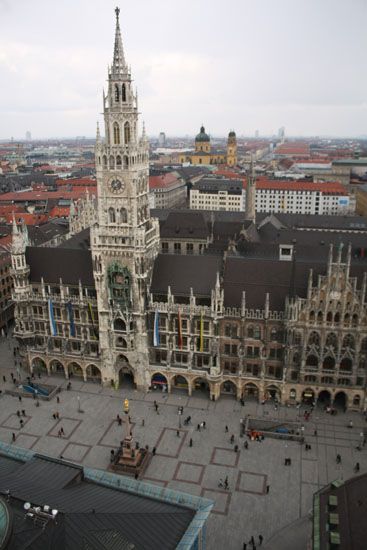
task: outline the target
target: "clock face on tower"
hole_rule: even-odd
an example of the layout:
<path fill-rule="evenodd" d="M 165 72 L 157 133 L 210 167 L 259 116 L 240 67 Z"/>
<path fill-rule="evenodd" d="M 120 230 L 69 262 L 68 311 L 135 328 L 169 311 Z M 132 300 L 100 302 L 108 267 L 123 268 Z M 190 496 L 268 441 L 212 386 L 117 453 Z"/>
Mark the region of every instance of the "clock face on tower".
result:
<path fill-rule="evenodd" d="M 109 184 L 111 191 L 115 193 L 122 192 L 124 189 L 124 184 L 121 180 L 117 178 L 114 178 L 110 180 Z"/>

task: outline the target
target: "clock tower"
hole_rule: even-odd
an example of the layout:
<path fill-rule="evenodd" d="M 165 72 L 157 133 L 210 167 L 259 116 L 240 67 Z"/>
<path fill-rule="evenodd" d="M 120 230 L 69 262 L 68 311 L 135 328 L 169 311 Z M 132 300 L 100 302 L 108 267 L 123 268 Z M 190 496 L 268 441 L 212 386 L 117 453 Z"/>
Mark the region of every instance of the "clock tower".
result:
<path fill-rule="evenodd" d="M 98 126 L 95 152 L 98 198 L 97 221 L 91 229 L 91 246 L 98 307 L 98 324 L 103 384 L 123 382 L 124 376 L 130 376 L 138 387 L 145 387 L 151 383 L 147 371 L 149 359 L 147 333 L 146 301 L 154 260 L 159 250 L 159 225 L 157 220 L 150 217 L 148 201 L 149 183 L 149 145 L 144 128 L 140 135 L 138 123 L 139 118 L 137 93 L 132 88 L 131 72 L 126 62 L 122 44 L 119 17 L 120 10 L 116 8 L 116 26 L 113 62 L 108 71 L 108 92 L 103 94 L 103 105 L 105 140 L 101 139 Z"/>

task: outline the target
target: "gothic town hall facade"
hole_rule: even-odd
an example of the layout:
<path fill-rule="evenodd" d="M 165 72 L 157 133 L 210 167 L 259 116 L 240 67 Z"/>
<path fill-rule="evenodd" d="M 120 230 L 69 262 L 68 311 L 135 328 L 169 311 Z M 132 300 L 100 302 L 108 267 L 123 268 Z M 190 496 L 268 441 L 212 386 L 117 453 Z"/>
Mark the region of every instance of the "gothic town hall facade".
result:
<path fill-rule="evenodd" d="M 364 252 L 367 230 L 347 219 L 326 217 L 322 228 L 318 222 L 285 215 L 255 217 L 255 212 L 235 213 L 171 212 L 159 219 L 151 215 L 148 203 L 149 145 L 144 129 L 139 128 L 138 102 L 124 54 L 117 11 L 113 61 L 108 74 L 108 89 L 103 101 L 105 139 L 97 132 L 95 155 L 98 192 L 98 203 L 95 224 L 55 248 L 29 246 L 25 226 L 13 225 L 12 272 L 14 280 L 15 332 L 23 359 L 31 371 L 77 377 L 119 387 L 130 383 L 142 390 L 200 392 L 215 400 L 223 394 L 231 394 L 236 398 L 275 399 L 284 404 L 321 401 L 359 410 L 366 408 L 367 334 L 366 284 L 367 262 Z"/>

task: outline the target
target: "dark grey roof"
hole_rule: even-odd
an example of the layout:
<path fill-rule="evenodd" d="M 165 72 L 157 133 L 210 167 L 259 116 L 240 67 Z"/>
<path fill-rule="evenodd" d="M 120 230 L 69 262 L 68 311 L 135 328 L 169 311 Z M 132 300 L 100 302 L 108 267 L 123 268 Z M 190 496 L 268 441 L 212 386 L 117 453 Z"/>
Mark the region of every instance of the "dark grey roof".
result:
<path fill-rule="evenodd" d="M 169 285 L 173 294 L 179 296 L 190 296 L 190 288 L 193 288 L 194 294 L 199 297 L 211 297 L 211 291 L 215 285 L 217 272 L 221 272 L 222 258 L 217 256 L 201 255 L 197 256 L 185 255 L 168 255 L 162 254 L 157 257 L 154 265 L 151 290 L 155 294 L 166 294 Z"/>
<path fill-rule="evenodd" d="M 227 256 L 225 263 L 223 281 L 225 307 L 241 307 L 242 299 L 242 292 L 246 292 L 246 306 L 250 309 L 264 309 L 266 293 L 270 294 L 270 309 L 276 311 L 284 311 L 286 296 L 294 292 L 295 296 L 306 297 L 309 271 L 313 269 L 314 285 L 317 281 L 317 275 L 326 273 L 326 262 L 321 258 L 317 260 L 313 259 L 309 261 L 297 260 L 293 268 L 293 261 L 282 261 L 274 257 L 251 257 Z M 358 264 L 351 267 L 351 277 L 357 277 L 360 286 L 365 266 Z"/>
<path fill-rule="evenodd" d="M 202 213 L 193 211 L 183 210 L 185 211 L 171 212 L 169 213 L 165 221 L 162 221 L 160 227 L 160 234 L 162 238 L 193 239 L 206 239 L 210 234 L 208 226 Z"/>
<path fill-rule="evenodd" d="M 12 550 L 23 548 L 34 550 L 124 550 L 174 550 L 195 515 L 195 511 L 189 508 L 94 483 L 83 478 L 83 469 L 71 464 L 37 455 L 28 462 L 18 465 L 14 472 L 9 471 L 9 458 L 0 455 L 0 493 L 10 492 L 10 504 L 13 512 L 15 528 L 7 549 Z M 23 507 L 24 501 L 40 507 L 47 504 L 53 509 L 58 509 L 57 522 L 49 522 L 43 530 L 40 526 L 25 518 Z"/>
<path fill-rule="evenodd" d="M 367 218 L 359 215 L 342 216 L 336 215 L 320 215 L 298 214 L 284 214 L 277 213 L 270 216 L 277 219 L 282 224 L 290 228 L 304 228 L 337 229 L 353 231 L 367 231 Z M 270 215 L 269 214 L 265 213 L 258 213 L 256 216 L 256 221 L 258 224 Z"/>
<path fill-rule="evenodd" d="M 241 194 L 243 187 L 242 180 L 220 178 L 216 178 L 204 177 L 195 184 L 194 189 L 197 189 L 201 192 L 205 192 L 209 193 L 211 192 L 226 191 L 230 194 Z"/>
<path fill-rule="evenodd" d="M 42 277 L 45 283 L 59 283 L 60 277 L 65 284 L 78 285 L 80 280 L 84 286 L 94 286 L 93 270 L 91 254 L 89 250 L 70 249 L 64 248 L 36 247 L 27 247 L 26 254 L 26 261 L 30 268 L 30 282 L 40 282 Z"/>
<path fill-rule="evenodd" d="M 90 250 L 90 228 L 86 228 L 60 244 L 58 248 L 64 248 L 82 250 L 80 249 L 86 250 Z"/>

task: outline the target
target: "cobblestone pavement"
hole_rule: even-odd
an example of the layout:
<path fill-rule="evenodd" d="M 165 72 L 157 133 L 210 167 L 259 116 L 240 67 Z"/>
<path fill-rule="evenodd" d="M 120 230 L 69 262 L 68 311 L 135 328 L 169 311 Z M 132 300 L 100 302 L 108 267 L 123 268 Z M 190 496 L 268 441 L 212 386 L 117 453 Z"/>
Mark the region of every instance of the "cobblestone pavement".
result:
<path fill-rule="evenodd" d="M 215 505 L 207 525 L 207 549 L 242 549 L 243 542 L 262 533 L 265 545 L 267 540 L 290 523 L 308 514 L 312 507 L 312 495 L 320 487 L 336 478 L 352 477 L 354 464 L 359 461 L 362 473 L 367 470 L 367 446 L 360 452 L 356 448 L 360 440 L 360 433 L 367 425 L 360 413 L 341 413 L 331 416 L 320 410 L 315 411 L 310 421 L 305 423 L 305 436 L 312 449 L 308 451 L 298 443 L 266 439 L 262 442 L 249 442 L 248 451 L 243 446 L 244 439 L 239 437 L 240 419 L 249 414 L 268 418 L 295 419 L 300 412 L 293 408 L 279 407 L 276 412 L 271 404 L 262 405 L 248 401 L 244 408 L 232 397 L 224 396 L 215 403 L 199 392 L 189 398 L 185 392 L 167 395 L 157 390 L 145 394 L 130 387 L 122 387 L 116 391 L 92 382 L 85 383 L 74 376 L 71 391 L 65 391 L 66 382 L 62 377 L 43 377 L 40 381 L 60 384 L 63 388 L 58 406 L 55 398 L 36 407 L 33 399 L 24 397 L 21 404 L 16 397 L 0 394 L 0 440 L 10 443 L 13 431 L 16 435 L 15 445 L 57 457 L 61 455 L 66 459 L 91 467 L 104 469 L 109 465 L 110 450 L 117 447 L 124 434 L 124 427 L 117 426 L 116 414 L 123 416 L 122 407 L 124 397 L 130 398 L 130 413 L 134 427 L 133 432 L 135 440 L 157 450 L 143 478 L 155 484 L 214 499 Z M 0 338 L 0 389 L 11 388 L 10 372 L 16 373 L 11 339 Z M 182 419 L 191 414 L 193 425 L 179 427 L 178 405 L 184 407 Z M 16 410 L 25 409 L 24 427 L 20 428 Z M 233 433 L 241 451 L 235 453 L 229 438 Z M 218 480 L 228 476 L 229 490 L 218 486 Z M 197 423 L 206 421 L 206 430 L 196 431 Z M 66 436 L 61 438 L 56 434 L 62 425 Z M 158 415 L 152 405 L 155 399 L 160 404 Z M 292 466 L 284 466 L 285 457 L 292 459 Z M 336 453 L 342 456 L 341 466 L 336 464 Z M 57 411 L 61 417 L 54 421 L 52 414 Z M 351 419 L 354 424 L 353 430 L 346 426 Z M 191 437 L 194 446 L 188 445 Z M 224 432 L 227 424 L 230 432 Z M 268 484 L 270 488 L 268 495 L 266 489 Z"/>

